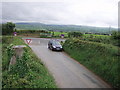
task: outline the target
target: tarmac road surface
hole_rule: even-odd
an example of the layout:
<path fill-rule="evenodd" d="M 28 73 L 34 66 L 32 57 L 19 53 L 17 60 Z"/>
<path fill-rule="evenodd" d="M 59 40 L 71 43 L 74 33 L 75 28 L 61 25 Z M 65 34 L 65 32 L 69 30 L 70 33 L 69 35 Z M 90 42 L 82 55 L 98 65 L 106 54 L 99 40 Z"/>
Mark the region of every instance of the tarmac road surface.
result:
<path fill-rule="evenodd" d="M 55 79 L 55 81 L 59 88 L 110 88 L 110 86 L 105 82 L 93 73 L 87 69 L 82 65 L 73 59 L 68 56 L 68 55 L 63 52 L 58 52 L 49 50 L 47 46 L 48 42 L 51 39 L 37 38 L 32 38 L 31 37 L 32 41 L 29 45 L 37 56 L 39 57 L 48 69 Z M 57 39 L 60 41 L 63 39 Z M 27 38 L 23 38 L 24 40 Z M 63 41 L 65 41 L 64 39 Z"/>

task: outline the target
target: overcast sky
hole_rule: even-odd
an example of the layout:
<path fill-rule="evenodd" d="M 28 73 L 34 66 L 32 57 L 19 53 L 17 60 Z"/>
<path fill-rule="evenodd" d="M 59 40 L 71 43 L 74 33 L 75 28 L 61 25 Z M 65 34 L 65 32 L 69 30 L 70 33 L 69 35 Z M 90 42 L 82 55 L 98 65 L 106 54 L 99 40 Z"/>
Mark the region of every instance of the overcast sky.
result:
<path fill-rule="evenodd" d="M 31 0 L 25 2 L 25 0 L 21 0 L 21 2 L 15 2 L 15 0 L 12 0 L 12 2 L 9 2 L 9 0 L 5 0 L 7 1 L 5 2 L 2 1 L 2 21 L 5 22 L 9 21 L 16 22 L 37 22 L 49 24 L 65 24 L 82 25 L 97 26 L 110 27 L 108 26 L 117 27 L 118 25 L 118 1 L 120 0 L 57 0 L 43 0 L 34 0 L 34 2 Z"/>

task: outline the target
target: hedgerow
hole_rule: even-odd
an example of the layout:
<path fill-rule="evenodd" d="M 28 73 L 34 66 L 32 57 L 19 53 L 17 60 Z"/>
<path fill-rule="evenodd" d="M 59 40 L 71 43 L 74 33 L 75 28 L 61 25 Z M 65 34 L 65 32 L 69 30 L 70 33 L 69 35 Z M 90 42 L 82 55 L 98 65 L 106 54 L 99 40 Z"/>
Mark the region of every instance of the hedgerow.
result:
<path fill-rule="evenodd" d="M 116 46 L 114 46 L 110 44 L 106 44 L 95 42 L 88 41 L 84 41 L 79 39 L 73 39 L 75 38 L 66 40 L 64 44 L 63 43 L 63 47 L 65 51 L 66 52 L 72 57 L 91 70 L 104 79 L 109 83 L 115 88 L 120 88 L 120 72 L 118 71 L 120 68 L 119 69 L 120 61 L 120 52 L 119 54 L 120 49 Z"/>

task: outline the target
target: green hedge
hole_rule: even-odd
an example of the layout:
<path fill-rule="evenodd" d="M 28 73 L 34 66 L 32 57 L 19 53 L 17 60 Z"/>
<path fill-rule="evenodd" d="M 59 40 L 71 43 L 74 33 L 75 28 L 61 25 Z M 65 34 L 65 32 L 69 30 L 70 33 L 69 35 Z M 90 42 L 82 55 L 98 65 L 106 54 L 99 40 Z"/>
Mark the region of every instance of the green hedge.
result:
<path fill-rule="evenodd" d="M 96 42 L 85 41 L 77 39 L 70 39 L 66 40 L 63 46 L 64 50 L 72 57 L 91 70 L 101 77 L 105 79 L 108 83 L 112 84 L 112 86 L 116 88 L 120 88 L 120 72 L 117 71 L 120 70 L 119 66 L 120 64 L 120 59 L 119 61 L 120 55 L 120 53 L 117 51 L 120 51 L 120 48 L 113 46 L 109 44 L 98 43 Z"/>

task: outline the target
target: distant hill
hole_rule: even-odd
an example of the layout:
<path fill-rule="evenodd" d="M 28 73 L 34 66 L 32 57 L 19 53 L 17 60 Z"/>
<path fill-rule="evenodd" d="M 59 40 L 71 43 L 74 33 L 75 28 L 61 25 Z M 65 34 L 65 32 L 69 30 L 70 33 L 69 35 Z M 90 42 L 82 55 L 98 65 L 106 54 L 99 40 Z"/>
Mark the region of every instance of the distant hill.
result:
<path fill-rule="evenodd" d="M 77 25 L 58 25 L 50 24 L 36 23 L 16 23 L 16 28 L 20 30 L 46 30 L 61 31 L 66 31 L 64 32 L 75 31 L 85 32 L 100 33 L 109 33 L 113 31 L 117 31 L 117 28 L 112 28 L 98 27 L 87 26 Z"/>

